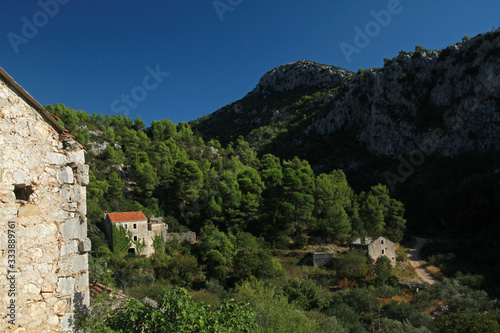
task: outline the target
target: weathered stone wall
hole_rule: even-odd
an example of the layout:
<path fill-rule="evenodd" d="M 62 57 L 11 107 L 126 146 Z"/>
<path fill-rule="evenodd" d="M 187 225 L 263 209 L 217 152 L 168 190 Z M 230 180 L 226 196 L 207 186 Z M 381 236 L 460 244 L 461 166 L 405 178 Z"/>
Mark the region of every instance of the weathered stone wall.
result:
<path fill-rule="evenodd" d="M 375 260 L 384 255 L 390 259 L 393 266 L 397 265 L 396 264 L 396 248 L 395 244 L 391 241 L 383 237 L 379 237 L 379 238 L 372 242 L 368 247 L 368 254 Z"/>
<path fill-rule="evenodd" d="M 88 268 L 87 253 L 90 249 L 90 242 L 86 235 L 87 230 L 86 213 L 86 194 L 85 187 L 88 183 L 88 167 L 84 163 L 84 149 L 70 137 L 57 132 L 30 103 L 2 79 L 0 83 L 0 294 L 0 332 L 50 332 L 71 330 L 74 322 L 73 316 L 76 309 L 88 306 L 89 301 L 88 286 Z"/>
<path fill-rule="evenodd" d="M 178 239 L 181 242 L 188 242 L 192 244 L 196 243 L 196 233 L 191 231 L 190 232 L 180 233 L 167 233 L 166 237 L 166 241 L 170 241 L 173 240 L 174 237 Z"/>
<path fill-rule="evenodd" d="M 118 228 L 123 227 L 127 230 L 131 232 L 132 239 L 133 241 L 137 240 L 140 241 L 144 240 L 146 246 L 137 254 L 144 255 L 147 257 L 151 256 L 154 252 L 153 244 L 153 240 L 156 235 L 159 235 L 166 239 L 167 231 L 168 227 L 164 222 L 156 223 L 151 223 L 146 220 L 136 221 L 116 222 L 112 223 L 108 216 L 106 216 L 105 221 L 105 226 L 106 234 L 110 243 L 112 244 L 112 225 Z M 136 244 L 132 243 L 129 249 L 135 249 L 137 252 Z M 136 228 L 133 228 L 135 224 Z"/>
<path fill-rule="evenodd" d="M 308 253 L 300 262 L 301 265 L 310 265 L 316 267 L 327 267 L 332 265 L 335 258 L 335 253 L 317 253 L 313 252 L 315 253 Z"/>
<path fill-rule="evenodd" d="M 151 221 L 148 225 L 148 232 L 144 237 L 146 245 L 146 247 L 143 252 L 145 252 L 140 254 L 143 254 L 148 257 L 155 253 L 155 251 L 153 245 L 153 240 L 156 235 L 159 235 L 165 239 L 167 234 L 168 225 L 162 222 L 158 223 L 151 223 Z"/>

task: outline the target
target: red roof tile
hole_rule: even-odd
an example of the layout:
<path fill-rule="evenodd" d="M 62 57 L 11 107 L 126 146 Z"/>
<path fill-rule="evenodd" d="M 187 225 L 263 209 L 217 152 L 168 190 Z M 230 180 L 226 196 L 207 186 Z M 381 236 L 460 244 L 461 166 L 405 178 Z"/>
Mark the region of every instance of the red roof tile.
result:
<path fill-rule="evenodd" d="M 107 215 L 111 221 L 111 222 L 115 223 L 119 222 L 140 221 L 147 221 L 147 219 L 143 213 L 144 212 L 138 211 L 140 212 L 133 212 L 113 213 L 108 213 Z"/>

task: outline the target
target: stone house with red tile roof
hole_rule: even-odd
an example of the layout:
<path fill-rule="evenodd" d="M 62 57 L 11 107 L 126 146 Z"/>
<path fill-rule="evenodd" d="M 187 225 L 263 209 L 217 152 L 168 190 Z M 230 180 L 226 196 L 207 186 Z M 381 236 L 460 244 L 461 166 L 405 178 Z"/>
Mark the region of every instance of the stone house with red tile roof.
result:
<path fill-rule="evenodd" d="M 89 182 L 88 167 L 85 163 L 84 148 L 58 123 L 56 118 L 46 110 L 0 67 L 0 277 L 0 332 L 49 332 L 70 331 L 74 329 L 74 314 L 77 310 L 84 309 L 89 305 L 88 256 L 91 245 L 87 235 L 86 204 L 86 186 Z"/>
<path fill-rule="evenodd" d="M 122 227 L 130 232 L 133 241 L 128 252 L 137 253 L 137 250 L 135 242 L 140 241 L 144 241 L 145 246 L 140 255 L 150 256 L 154 253 L 153 242 L 153 238 L 157 235 L 161 235 L 166 241 L 167 235 L 168 225 L 161 221 L 153 220 L 149 221 L 143 213 L 144 212 L 129 212 L 107 213 L 105 219 L 105 230 L 109 241 L 111 242 L 112 238 L 112 225 L 118 228 Z"/>

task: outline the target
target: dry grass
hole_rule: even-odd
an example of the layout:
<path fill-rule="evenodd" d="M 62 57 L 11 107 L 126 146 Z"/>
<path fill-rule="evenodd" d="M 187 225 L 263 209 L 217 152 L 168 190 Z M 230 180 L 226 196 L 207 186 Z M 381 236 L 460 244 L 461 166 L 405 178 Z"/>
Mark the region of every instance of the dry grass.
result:
<path fill-rule="evenodd" d="M 413 268 L 407 260 L 405 263 L 402 263 L 398 262 L 396 266 L 396 267 L 393 268 L 393 273 L 398 277 L 401 282 L 408 282 L 417 281 L 419 278 L 414 268 L 414 266 Z"/>
<path fill-rule="evenodd" d="M 439 281 L 444 281 L 446 280 L 446 276 L 442 273 L 439 267 L 432 265 L 425 265 L 425 267 L 426 271 L 430 273 L 433 277 Z"/>

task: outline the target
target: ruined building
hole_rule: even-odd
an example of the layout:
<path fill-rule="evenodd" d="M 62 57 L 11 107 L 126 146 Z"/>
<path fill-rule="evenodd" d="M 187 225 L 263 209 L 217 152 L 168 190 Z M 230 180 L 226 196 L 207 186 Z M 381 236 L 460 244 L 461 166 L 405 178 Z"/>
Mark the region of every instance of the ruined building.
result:
<path fill-rule="evenodd" d="M 118 228 L 122 227 L 131 233 L 132 243 L 129 252 L 147 256 L 154 254 L 153 242 L 153 238 L 158 235 L 165 239 L 166 237 L 168 227 L 165 223 L 157 221 L 149 221 L 143 213 L 143 212 L 108 213 L 105 218 L 105 228 L 108 239 L 112 240 L 112 225 Z M 136 245 L 138 241 L 144 241 L 144 249 L 137 251 L 137 247 Z"/>
<path fill-rule="evenodd" d="M 55 117 L 48 112 L 9 76 L 4 70 L 0 68 L 0 274 L 0 332 L 46 332 L 69 331 L 74 327 L 74 312 L 89 305 L 88 259 L 87 254 L 91 247 L 90 241 L 87 237 L 86 206 L 86 186 L 89 182 L 88 167 L 84 161 L 84 147 L 74 140 L 57 121 Z"/>
<path fill-rule="evenodd" d="M 196 233 L 192 232 L 178 233 L 168 233 L 168 225 L 164 223 L 163 218 L 159 217 L 156 218 L 152 217 L 149 221 L 141 211 L 135 212 L 106 213 L 104 223 L 106 235 L 112 247 L 113 245 L 113 227 L 120 228 L 122 227 L 128 231 L 131 237 L 132 242 L 129 249 L 129 253 L 135 253 L 141 255 L 150 256 L 154 253 L 153 240 L 155 236 L 161 236 L 166 241 L 171 241 L 174 237 L 181 241 L 192 243 L 196 243 Z M 136 242 L 144 242 L 144 247 L 138 251 Z"/>
<path fill-rule="evenodd" d="M 388 257 L 390 260 L 392 265 L 395 266 L 396 264 L 396 244 L 384 237 L 379 237 L 374 240 L 369 237 L 362 238 L 358 238 L 351 243 L 350 246 L 352 248 L 357 248 L 367 250 L 368 255 L 374 260 L 377 260 L 379 257 L 384 256 Z"/>

